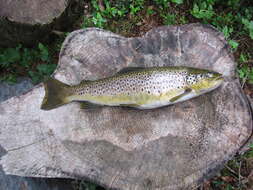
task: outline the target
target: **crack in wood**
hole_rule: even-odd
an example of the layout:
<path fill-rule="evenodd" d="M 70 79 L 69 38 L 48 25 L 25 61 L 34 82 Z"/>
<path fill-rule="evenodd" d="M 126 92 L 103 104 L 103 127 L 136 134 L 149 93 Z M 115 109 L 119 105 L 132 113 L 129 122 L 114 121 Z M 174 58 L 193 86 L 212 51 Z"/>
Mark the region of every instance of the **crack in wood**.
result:
<path fill-rule="evenodd" d="M 8 149 L 6 151 L 10 152 L 22 149 L 30 146 L 41 142 L 47 139 L 45 138 L 44 138 L 40 140 L 32 143 L 29 143 L 29 144 L 14 148 Z"/>

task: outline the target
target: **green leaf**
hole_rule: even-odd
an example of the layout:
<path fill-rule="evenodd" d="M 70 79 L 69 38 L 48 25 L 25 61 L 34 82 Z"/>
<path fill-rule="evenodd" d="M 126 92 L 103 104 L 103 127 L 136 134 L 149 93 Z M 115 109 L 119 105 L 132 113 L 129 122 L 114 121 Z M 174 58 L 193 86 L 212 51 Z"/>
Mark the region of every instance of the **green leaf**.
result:
<path fill-rule="evenodd" d="M 183 0 L 171 0 L 172 2 L 178 4 L 182 4 L 183 2 Z"/>
<path fill-rule="evenodd" d="M 22 65 L 24 67 L 28 68 L 31 62 L 35 60 L 38 56 L 38 52 L 35 50 L 24 48 L 23 50 L 22 57 L 20 61 L 20 65 Z"/>
<path fill-rule="evenodd" d="M 225 38 L 228 38 L 229 36 L 228 27 L 226 26 L 222 29 L 223 35 L 224 33 Z"/>
<path fill-rule="evenodd" d="M 242 72 L 244 71 L 240 69 L 238 70 L 239 78 L 243 79 L 244 77 L 245 79 L 245 72 Z"/>
<path fill-rule="evenodd" d="M 171 25 L 175 24 L 176 18 L 177 17 L 173 14 L 165 14 L 167 15 L 164 14 L 162 15 L 163 19 L 163 23 L 166 25 Z"/>
<path fill-rule="evenodd" d="M 91 2 L 93 7 L 96 11 L 100 11 L 100 8 L 97 2 L 97 0 L 92 0 Z"/>
<path fill-rule="evenodd" d="M 195 3 L 193 7 L 193 11 L 192 9 L 191 14 L 195 17 L 200 19 L 204 19 L 206 20 L 211 19 L 211 17 L 216 13 L 213 10 L 213 8 L 211 4 L 207 5 L 206 2 L 203 2 L 199 5 L 198 5 Z"/>
<path fill-rule="evenodd" d="M 138 7 L 133 7 L 135 6 L 131 4 L 130 7 L 130 14 L 134 15 L 139 11 L 140 11 L 141 8 L 137 6 Z"/>
<path fill-rule="evenodd" d="M 147 11 L 147 15 L 152 15 L 156 12 L 151 8 L 148 8 Z"/>
<path fill-rule="evenodd" d="M 246 54 L 242 53 L 240 55 L 240 59 L 239 59 L 241 63 L 247 62 L 248 60 L 248 58 Z"/>
<path fill-rule="evenodd" d="M 251 30 L 249 31 L 250 37 L 252 40 L 253 38 L 253 30 Z"/>
<path fill-rule="evenodd" d="M 51 75 L 55 69 L 56 68 L 56 64 L 41 64 L 37 66 L 37 70 L 38 70 L 40 74 L 45 75 Z"/>
<path fill-rule="evenodd" d="M 227 4 L 228 6 L 233 8 L 234 9 L 238 8 L 239 5 L 240 7 L 240 2 L 239 4 L 240 0 L 228 0 Z"/>
<path fill-rule="evenodd" d="M 93 26 L 93 23 L 92 18 L 84 17 L 83 20 L 83 22 L 81 26 L 83 28 L 89 27 Z"/>
<path fill-rule="evenodd" d="M 124 11 L 118 10 L 117 13 L 120 17 L 124 15 Z"/>
<path fill-rule="evenodd" d="M 241 19 L 241 20 L 244 26 L 244 29 L 249 32 L 249 35 L 252 40 L 253 38 L 253 21 L 249 21 L 248 19 L 244 18 Z"/>
<path fill-rule="evenodd" d="M 169 7 L 168 6 L 168 0 L 155 0 L 155 2 L 159 7 L 160 5 L 162 9 Z"/>
<path fill-rule="evenodd" d="M 249 83 L 252 84 L 253 84 L 253 69 L 251 69 L 249 73 L 248 80 L 249 78 Z"/>
<path fill-rule="evenodd" d="M 213 181 L 213 183 L 216 187 L 224 184 L 224 182 L 222 181 Z"/>
<path fill-rule="evenodd" d="M 206 4 L 214 5 L 217 0 L 204 0 L 208 3 Z"/>
<path fill-rule="evenodd" d="M 199 13 L 200 10 L 197 4 L 194 4 L 192 12 L 193 16 Z"/>
<path fill-rule="evenodd" d="M 6 75 L 2 77 L 0 75 L 0 81 L 4 81 L 8 83 L 9 84 L 13 84 L 17 83 L 17 79 L 16 75 L 12 74 L 7 74 L 9 75 Z"/>
<path fill-rule="evenodd" d="M 39 42 L 38 47 L 40 51 L 40 58 L 42 61 L 49 62 L 50 60 L 48 48 L 41 43 L 40 44 Z"/>
<path fill-rule="evenodd" d="M 188 22 L 185 16 L 182 16 L 179 18 L 180 24 L 186 24 Z"/>
<path fill-rule="evenodd" d="M 248 158 L 253 158 L 253 143 L 249 145 L 250 150 L 245 153 L 245 156 Z"/>
<path fill-rule="evenodd" d="M 15 63 L 19 61 L 21 57 L 20 52 L 20 47 L 16 47 L 18 48 L 8 48 L 1 54 L 0 55 L 0 64 L 4 66 L 8 66 L 11 63 Z"/>
<path fill-rule="evenodd" d="M 102 15 L 98 12 L 94 14 L 93 13 L 92 22 L 93 22 L 95 26 L 102 28 L 103 28 L 105 22 L 106 24 L 107 20 L 102 17 Z"/>
<path fill-rule="evenodd" d="M 237 49 L 237 48 L 239 45 L 239 43 L 233 40 L 229 40 L 228 42 L 232 49 Z"/>
<path fill-rule="evenodd" d="M 228 39 L 233 31 L 233 28 L 230 28 L 226 26 L 224 27 L 223 27 L 222 31 L 226 39 Z"/>
<path fill-rule="evenodd" d="M 33 83 L 36 84 L 40 82 L 41 82 L 43 77 L 38 73 L 37 72 L 29 71 L 28 74 L 29 74 L 31 78 Z"/>
<path fill-rule="evenodd" d="M 226 190 L 233 190 L 234 189 L 232 185 L 231 184 L 227 184 L 226 186 Z"/>
<path fill-rule="evenodd" d="M 246 79 L 248 77 L 250 70 L 248 66 L 244 65 L 244 66 L 238 69 L 237 71 L 239 75 L 239 78 L 244 79 Z"/>

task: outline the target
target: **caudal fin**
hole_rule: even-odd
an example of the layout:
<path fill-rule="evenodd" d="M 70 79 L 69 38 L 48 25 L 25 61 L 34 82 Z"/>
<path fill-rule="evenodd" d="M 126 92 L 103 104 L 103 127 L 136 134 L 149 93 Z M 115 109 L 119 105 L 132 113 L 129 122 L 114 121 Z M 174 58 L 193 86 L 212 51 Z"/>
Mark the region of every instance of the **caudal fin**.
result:
<path fill-rule="evenodd" d="M 41 108 L 41 109 L 46 110 L 48 110 L 53 109 L 69 102 L 66 98 L 70 95 L 70 86 L 63 83 L 55 79 L 51 78 L 50 79 L 45 82 L 44 81 L 45 92 L 45 96 L 42 103 Z"/>

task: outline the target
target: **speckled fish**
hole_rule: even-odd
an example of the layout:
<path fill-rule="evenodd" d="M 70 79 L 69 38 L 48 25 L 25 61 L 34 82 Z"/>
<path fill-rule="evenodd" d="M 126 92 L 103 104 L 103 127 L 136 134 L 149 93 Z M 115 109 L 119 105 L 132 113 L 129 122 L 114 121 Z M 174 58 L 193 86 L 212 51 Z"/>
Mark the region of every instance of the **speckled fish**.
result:
<path fill-rule="evenodd" d="M 130 67 L 122 70 L 113 76 L 93 81 L 84 80 L 79 85 L 71 86 L 65 84 L 53 78 L 44 83 L 46 93 L 42 104 L 41 109 L 48 110 L 53 109 L 64 104 L 75 101 L 83 101 L 82 108 L 89 108 L 97 106 L 125 106 L 143 109 L 150 109 L 181 102 L 208 92 L 218 87 L 222 83 L 223 79 L 222 75 L 216 72 L 207 70 L 188 67 L 152 67 L 148 68 Z"/>

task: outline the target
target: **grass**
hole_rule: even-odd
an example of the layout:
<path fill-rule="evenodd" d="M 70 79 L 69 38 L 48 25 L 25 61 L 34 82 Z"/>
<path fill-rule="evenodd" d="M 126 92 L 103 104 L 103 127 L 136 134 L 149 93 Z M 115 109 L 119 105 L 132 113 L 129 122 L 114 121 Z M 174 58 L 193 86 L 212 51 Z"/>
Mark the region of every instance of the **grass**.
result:
<path fill-rule="evenodd" d="M 201 185 L 200 189 L 207 190 L 251 190 L 253 186 L 253 144 L 252 144 L 248 146 L 248 150 L 245 154 L 241 155 L 236 155 L 235 158 L 227 163 L 224 168 L 219 174 L 211 179 L 211 180 L 207 181 Z"/>
<path fill-rule="evenodd" d="M 111 0 L 92 0 L 88 2 L 84 0 L 85 13 L 75 24 L 69 31 L 82 28 L 93 27 L 98 27 L 129 37 L 140 36 L 152 28 L 163 25 L 180 25 L 195 22 L 199 22 L 212 25 L 218 30 L 223 33 L 229 44 L 236 60 L 237 66 L 237 73 L 245 93 L 253 97 L 253 4 L 252 0 L 174 0 L 119 0 L 115 1 Z M 55 69 L 58 59 L 59 50 L 66 33 L 63 32 L 64 35 L 54 35 L 52 43 L 44 44 L 40 43 L 31 48 L 25 47 L 22 45 L 12 48 L 0 48 L 0 80 L 15 83 L 17 77 L 24 76 L 30 77 L 35 84 L 45 80 Z M 230 190 L 234 189 L 245 190 L 250 188 L 249 185 L 253 182 L 249 179 L 250 173 L 253 169 L 253 144 L 244 155 L 239 155 L 233 160 L 227 163 L 225 168 L 217 176 L 203 184 L 199 189 L 221 189 Z M 100 188 L 95 185 L 83 181 L 75 184 L 75 189 L 87 189 L 92 190 Z"/>
<path fill-rule="evenodd" d="M 52 63 L 52 56 L 49 51 L 48 47 L 40 43 L 39 43 L 37 47 L 31 49 L 25 48 L 20 45 L 15 48 L 1 49 L 0 60 L 0 65 L 2 70 L 4 70 L 0 78 L 1 81 L 6 81 L 9 83 L 15 83 L 18 76 L 29 76 L 35 84 L 50 76 L 55 69 L 57 64 Z"/>

